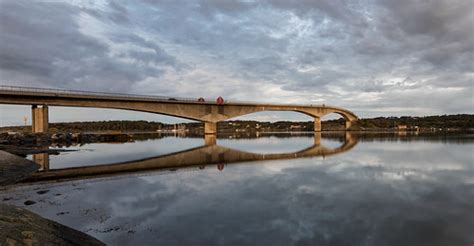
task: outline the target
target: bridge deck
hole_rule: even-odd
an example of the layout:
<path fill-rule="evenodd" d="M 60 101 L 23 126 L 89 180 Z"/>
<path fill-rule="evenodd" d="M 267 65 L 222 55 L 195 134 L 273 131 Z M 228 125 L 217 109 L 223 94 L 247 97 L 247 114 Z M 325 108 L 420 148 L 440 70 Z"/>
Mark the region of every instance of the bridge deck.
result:
<path fill-rule="evenodd" d="M 217 105 L 217 102 L 208 99 L 203 102 L 198 101 L 198 98 L 192 98 L 168 96 L 140 95 L 121 93 L 114 93 L 98 92 L 75 90 L 53 89 L 45 88 L 25 87 L 2 85 L 0 85 L 0 95 L 30 96 L 39 97 L 73 98 L 84 99 L 107 100 L 134 101 L 157 102 L 179 103 L 192 104 L 200 104 Z M 227 100 L 223 105 L 242 106 L 276 107 L 288 107 L 309 108 L 322 107 L 330 109 L 334 109 L 356 115 L 354 113 L 346 109 L 338 107 L 326 105 L 317 105 L 313 104 L 309 105 L 297 104 L 277 104 L 256 102 L 232 101 Z"/>

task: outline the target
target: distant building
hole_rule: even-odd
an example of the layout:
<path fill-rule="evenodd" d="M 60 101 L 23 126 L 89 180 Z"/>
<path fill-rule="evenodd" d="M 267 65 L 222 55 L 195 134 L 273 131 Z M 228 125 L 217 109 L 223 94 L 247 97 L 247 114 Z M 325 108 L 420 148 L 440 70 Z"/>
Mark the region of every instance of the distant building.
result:
<path fill-rule="evenodd" d="M 290 128 L 290 130 L 299 129 L 297 130 L 301 129 L 301 125 L 291 125 Z"/>
<path fill-rule="evenodd" d="M 396 128 L 398 130 L 407 130 L 408 129 L 407 125 L 397 125 Z"/>

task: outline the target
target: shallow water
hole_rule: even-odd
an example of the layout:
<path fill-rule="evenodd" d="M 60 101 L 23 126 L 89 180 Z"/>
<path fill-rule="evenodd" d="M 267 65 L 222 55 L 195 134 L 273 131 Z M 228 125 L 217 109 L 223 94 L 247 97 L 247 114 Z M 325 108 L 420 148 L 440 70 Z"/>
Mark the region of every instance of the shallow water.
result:
<path fill-rule="evenodd" d="M 320 139 L 311 135 L 288 135 L 241 139 L 229 138 L 217 139 L 217 145 L 204 145 L 204 139 L 170 137 L 120 144 L 93 144 L 69 147 L 80 151 L 63 153 L 57 156 L 51 156 L 48 167 L 37 175 L 37 179 L 0 191 L 2 202 L 25 207 L 43 216 L 87 233 L 111 245 L 235 245 L 473 245 L 474 211 L 474 139 L 473 135 L 441 136 L 402 136 L 381 134 L 376 136 L 324 136 Z M 34 200 L 35 204 L 28 206 L 22 204 L 27 200 Z M 127 168 L 127 172 L 118 172 L 115 167 Z"/>

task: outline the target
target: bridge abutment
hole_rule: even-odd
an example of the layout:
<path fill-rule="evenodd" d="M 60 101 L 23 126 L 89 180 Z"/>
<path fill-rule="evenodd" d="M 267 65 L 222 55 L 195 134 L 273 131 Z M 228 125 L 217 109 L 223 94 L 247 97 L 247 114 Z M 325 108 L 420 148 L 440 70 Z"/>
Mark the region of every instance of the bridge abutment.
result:
<path fill-rule="evenodd" d="M 48 115 L 49 114 L 48 110 L 48 106 L 44 105 L 39 106 L 37 105 L 33 105 L 32 108 L 32 132 L 35 133 L 44 133 L 48 131 L 49 124 Z"/>
<path fill-rule="evenodd" d="M 204 134 L 206 135 L 210 134 L 215 135 L 217 132 L 217 123 L 211 122 L 204 122 Z"/>

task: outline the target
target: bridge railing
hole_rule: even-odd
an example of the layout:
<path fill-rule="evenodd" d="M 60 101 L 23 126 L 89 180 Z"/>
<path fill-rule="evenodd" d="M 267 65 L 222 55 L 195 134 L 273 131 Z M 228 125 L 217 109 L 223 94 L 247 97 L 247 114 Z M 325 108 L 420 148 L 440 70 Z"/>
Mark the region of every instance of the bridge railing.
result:
<path fill-rule="evenodd" d="M 58 95 L 70 95 L 89 96 L 114 97 L 140 99 L 152 100 L 169 101 L 169 100 L 176 101 L 197 102 L 198 98 L 173 97 L 159 96 L 137 95 L 133 94 L 121 93 L 115 93 L 97 92 L 77 90 L 53 89 L 45 88 L 25 87 L 4 85 L 0 85 L 0 91 L 11 92 L 39 93 L 51 94 Z"/>

